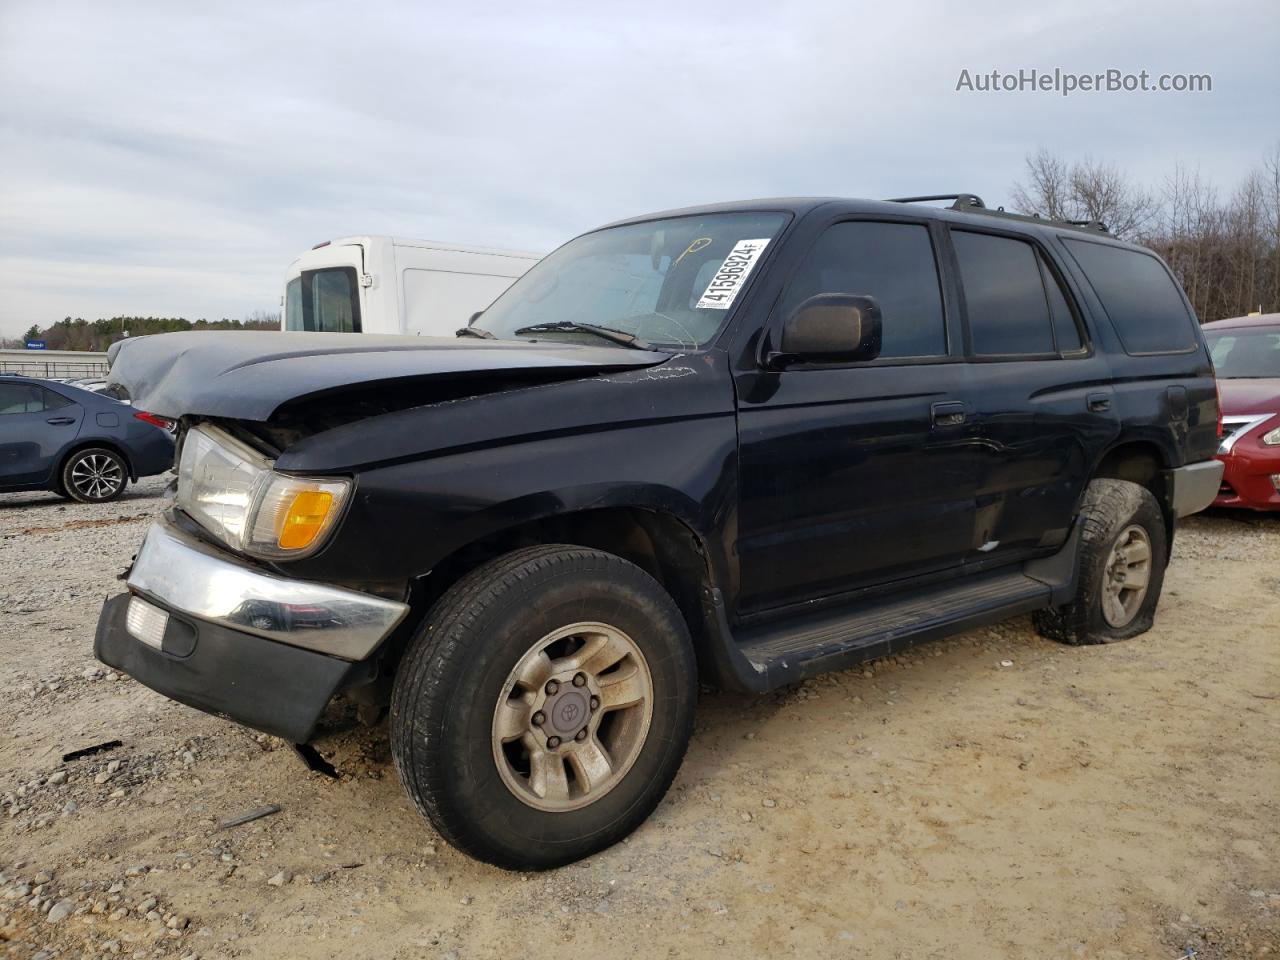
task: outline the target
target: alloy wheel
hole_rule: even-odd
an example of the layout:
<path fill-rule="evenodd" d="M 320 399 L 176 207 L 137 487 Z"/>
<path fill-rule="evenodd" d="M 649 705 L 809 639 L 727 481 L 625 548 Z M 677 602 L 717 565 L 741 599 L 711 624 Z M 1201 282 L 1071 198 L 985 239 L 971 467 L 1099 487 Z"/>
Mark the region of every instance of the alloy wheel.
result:
<path fill-rule="evenodd" d="M 599 800 L 624 778 L 644 746 L 652 718 L 654 695 L 651 674 L 643 653 L 633 640 L 617 628 L 601 623 L 575 623 L 551 632 L 536 642 L 520 659 L 507 678 L 495 709 L 492 727 L 493 756 L 503 783 L 519 800 L 539 810 L 558 812 L 578 809 Z"/>
<path fill-rule="evenodd" d="M 123 467 L 117 459 L 104 454 L 92 453 L 79 458 L 72 467 L 70 474 L 70 481 L 77 491 L 88 499 L 99 500 L 114 496 L 120 489 L 124 481 Z"/>
<path fill-rule="evenodd" d="M 1136 616 L 1147 594 L 1152 568 L 1152 554 L 1149 536 L 1141 525 L 1131 524 L 1121 531 L 1115 542 L 1105 567 L 1102 588 L 1102 612 L 1107 624 L 1116 628 L 1127 626 Z"/>

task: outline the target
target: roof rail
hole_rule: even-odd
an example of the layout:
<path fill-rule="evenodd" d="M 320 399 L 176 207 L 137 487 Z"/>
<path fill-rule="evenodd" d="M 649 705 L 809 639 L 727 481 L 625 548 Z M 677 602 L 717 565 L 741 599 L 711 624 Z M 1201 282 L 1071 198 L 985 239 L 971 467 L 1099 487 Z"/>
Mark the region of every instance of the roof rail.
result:
<path fill-rule="evenodd" d="M 904 203 L 938 201 L 943 200 L 953 200 L 952 209 L 970 209 L 974 208 L 987 209 L 982 199 L 975 194 L 967 193 L 931 195 L 891 198 L 887 202 L 899 202 Z"/>
<path fill-rule="evenodd" d="M 958 211 L 1005 218 L 1026 222 L 1035 222 L 1106 234 L 1110 234 L 1107 225 L 1100 220 L 1073 220 L 1046 218 L 1037 214 L 1025 215 L 1005 211 L 1003 207 L 990 208 L 975 194 L 965 193 L 889 198 L 888 202 L 908 203 L 947 200 L 954 200 L 949 209 Z"/>
<path fill-rule="evenodd" d="M 1054 221 L 1077 227 L 1084 229 L 1105 233 L 1110 233 L 1107 226 L 1103 221 L 1096 220 L 1070 220 Z"/>

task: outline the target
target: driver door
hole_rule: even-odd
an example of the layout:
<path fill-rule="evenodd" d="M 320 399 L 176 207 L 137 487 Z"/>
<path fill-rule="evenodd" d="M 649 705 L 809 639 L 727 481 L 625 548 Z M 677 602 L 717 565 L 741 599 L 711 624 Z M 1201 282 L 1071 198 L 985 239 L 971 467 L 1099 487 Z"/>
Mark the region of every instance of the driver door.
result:
<path fill-rule="evenodd" d="M 948 334 L 949 305 L 944 297 L 931 229 L 924 223 L 861 221 L 837 222 L 826 229 L 793 274 L 774 314 L 774 330 L 788 311 L 811 296 L 826 293 L 871 295 L 879 302 L 884 323 L 881 357 L 861 364 L 792 365 L 781 371 L 751 371 L 738 377 L 738 406 L 740 446 L 739 612 L 747 613 L 835 596 L 864 588 L 960 568 L 973 537 L 978 446 L 967 407 L 960 399 L 959 348 Z"/>

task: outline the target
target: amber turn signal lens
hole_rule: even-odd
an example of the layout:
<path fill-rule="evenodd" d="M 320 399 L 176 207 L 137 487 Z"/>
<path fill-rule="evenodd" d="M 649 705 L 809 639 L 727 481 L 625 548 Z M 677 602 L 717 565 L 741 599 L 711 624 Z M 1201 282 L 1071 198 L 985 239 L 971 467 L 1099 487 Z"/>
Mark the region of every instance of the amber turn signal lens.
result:
<path fill-rule="evenodd" d="M 282 549 L 301 549 L 310 545 L 322 530 L 333 503 L 332 493 L 320 491 L 304 491 L 295 495 L 286 513 L 278 538 L 278 546 Z"/>

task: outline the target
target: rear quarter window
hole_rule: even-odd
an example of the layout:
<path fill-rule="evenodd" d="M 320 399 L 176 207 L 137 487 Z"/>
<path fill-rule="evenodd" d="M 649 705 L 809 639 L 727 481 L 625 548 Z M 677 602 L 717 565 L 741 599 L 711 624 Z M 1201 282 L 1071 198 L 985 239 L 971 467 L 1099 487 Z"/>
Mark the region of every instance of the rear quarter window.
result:
<path fill-rule="evenodd" d="M 1081 268 L 1115 328 L 1127 353 L 1134 355 L 1184 352 L 1195 348 L 1194 320 L 1174 279 L 1160 260 L 1149 253 L 1071 238 L 1063 238 L 1065 245 Z"/>

